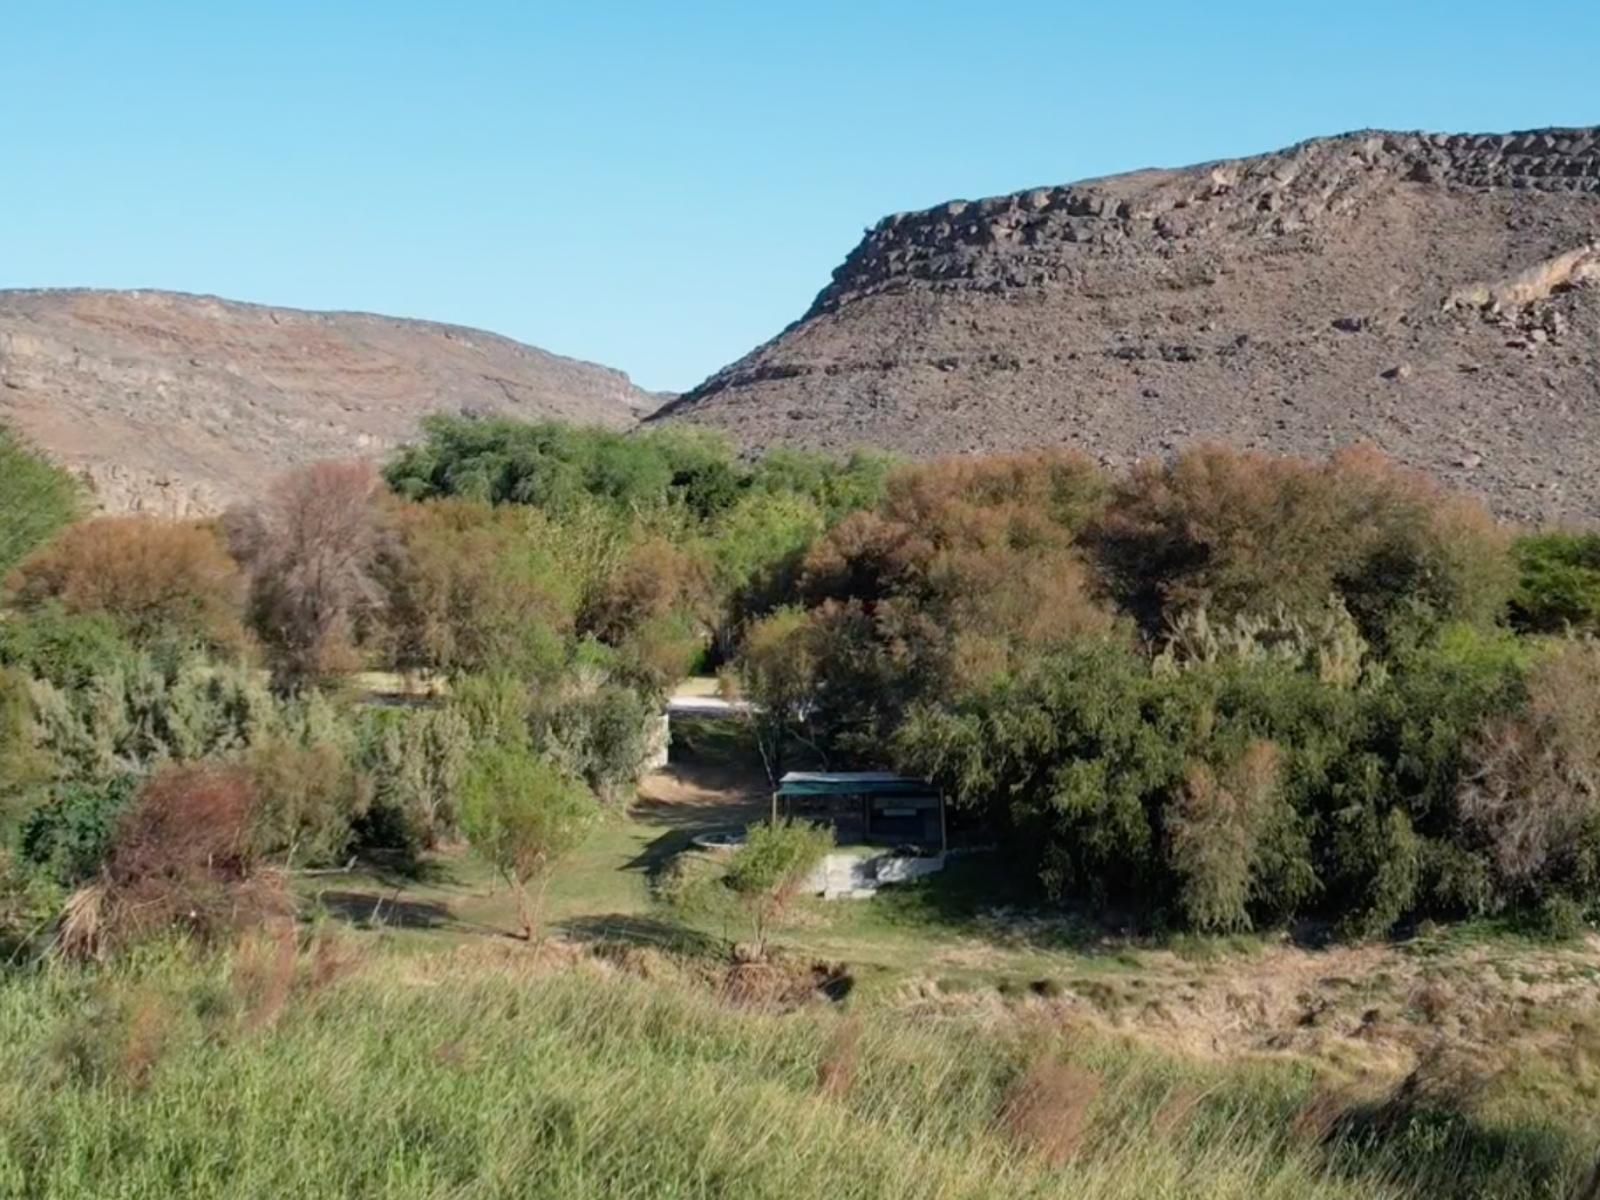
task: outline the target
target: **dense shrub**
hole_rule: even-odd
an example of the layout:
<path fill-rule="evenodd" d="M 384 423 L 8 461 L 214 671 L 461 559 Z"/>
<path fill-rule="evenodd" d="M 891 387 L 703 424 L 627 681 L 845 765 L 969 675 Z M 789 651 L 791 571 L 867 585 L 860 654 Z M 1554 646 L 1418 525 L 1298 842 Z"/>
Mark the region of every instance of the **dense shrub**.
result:
<path fill-rule="evenodd" d="M 1525 890 L 1492 862 L 1486 830 L 1492 813 L 1511 809 L 1525 827 L 1541 804 L 1474 805 L 1463 800 L 1472 737 L 1523 705 L 1525 651 L 1509 639 L 1456 626 L 1387 663 L 1328 675 L 1315 643 L 1258 642 L 1238 631 L 1216 639 L 1210 656 L 1167 653 L 1152 663 L 1116 643 L 1081 643 L 1055 650 L 1015 678 L 952 700 L 916 705 L 895 739 L 900 766 L 938 779 L 955 804 L 976 810 L 1009 835 L 1014 850 L 1054 893 L 1114 901 L 1152 919 L 1171 914 L 1199 928 L 1237 928 L 1298 915 L 1324 915 L 1358 936 L 1381 935 L 1409 915 L 1478 913 L 1520 902 Z M 1588 845 L 1563 818 L 1572 856 L 1556 877 L 1568 891 L 1587 879 Z M 1565 694 L 1591 698 L 1594 692 L 1569 679 Z"/>
<path fill-rule="evenodd" d="M 1197 929 L 1225 931 L 1251 927 L 1250 903 L 1264 887 L 1260 862 L 1278 826 L 1295 826 L 1298 816 L 1281 801 L 1282 753 L 1269 741 L 1255 741 L 1236 760 L 1218 768 L 1198 759 L 1188 764 L 1165 817 L 1169 861 L 1178 879 L 1178 902 L 1189 924 Z"/>
<path fill-rule="evenodd" d="M 1014 680 L 1005 680 L 953 703 L 917 706 L 897 734 L 896 754 L 903 769 L 938 781 L 954 804 L 983 812 L 1012 835 L 1011 841 L 1051 892 L 1158 904 L 1169 889 L 1158 840 L 1159 814 L 1182 775 L 1198 717 L 1195 691 L 1162 686 L 1132 652 L 1106 641 L 1088 641 L 1059 649 Z"/>
<path fill-rule="evenodd" d="M 1548 533 L 1517 539 L 1514 550 L 1520 578 L 1512 599 L 1512 619 L 1517 626 L 1531 632 L 1558 633 L 1567 630 L 1582 633 L 1600 633 L 1600 533 Z"/>
<path fill-rule="evenodd" d="M 825 511 L 810 497 L 755 491 L 719 517 L 710 534 L 711 585 L 715 595 L 726 598 L 727 610 L 715 624 L 719 652 L 728 657 L 734 652 L 739 626 L 786 603 L 795 591 L 805 553 L 826 527 Z"/>
<path fill-rule="evenodd" d="M 1546 894 L 1556 887 L 1600 899 L 1600 645 L 1577 641 L 1563 643 L 1534 667 L 1527 682 L 1528 702 L 1522 709 L 1490 715 L 1465 748 L 1466 765 L 1457 788 L 1462 819 L 1479 834 L 1501 884 L 1512 893 Z"/>
<path fill-rule="evenodd" d="M 596 428 L 579 428 L 555 422 L 523 422 L 435 416 L 424 420 L 425 440 L 402 451 L 385 472 L 390 485 L 401 495 L 415 500 L 456 496 L 489 503 L 517 503 L 559 512 L 591 498 L 634 509 L 677 501 L 704 512 L 730 500 L 738 478 L 727 445 L 711 435 L 668 430 L 629 435 Z"/>
<path fill-rule="evenodd" d="M 252 745 L 243 760 L 258 799 L 254 838 L 258 850 L 284 865 L 321 865 L 343 861 L 352 840 L 356 823 L 365 813 L 371 798 L 367 783 L 351 761 L 348 747 L 337 740 L 303 739 L 278 735 Z"/>
<path fill-rule="evenodd" d="M 161 768 L 147 781 L 117 823 L 111 849 L 95 882 L 79 890 L 68 903 L 59 941 L 63 952 L 76 957 L 96 957 L 156 933 L 175 931 L 211 941 L 290 910 L 280 877 L 261 871 L 256 837 L 260 805 L 248 772 L 237 766 L 197 764 Z"/>
<path fill-rule="evenodd" d="M 459 716 L 474 744 L 492 743 L 515 747 L 525 747 L 530 744 L 533 698 L 526 684 L 513 676 L 501 673 L 465 677 L 454 682 L 449 702 L 450 710 Z"/>
<path fill-rule="evenodd" d="M 1004 676 L 1045 647 L 1109 631 L 1115 618 L 1096 598 L 1096 584 L 1078 549 L 1078 537 L 1100 509 L 1106 482 L 1092 462 L 1072 452 L 1056 452 L 973 460 L 951 460 L 900 469 L 891 474 L 879 508 L 849 515 L 810 549 L 803 562 L 799 593 L 814 613 L 819 719 L 836 750 L 880 744 L 910 702 Z"/>
<path fill-rule="evenodd" d="M 132 641 L 147 646 L 164 643 L 194 644 L 232 651 L 244 644 L 240 614 L 244 580 L 210 527 L 146 517 L 98 517 L 68 529 L 48 547 L 28 559 L 14 573 L 11 584 L 17 604 L 25 610 L 54 602 L 69 614 L 101 614 L 112 618 Z"/>
<path fill-rule="evenodd" d="M 371 714 L 362 732 L 360 764 L 369 781 L 372 801 L 355 825 L 354 835 L 361 846 L 412 854 L 449 840 L 458 832 L 460 786 L 474 740 L 466 718 L 454 705 L 434 710 L 380 710 Z"/>
<path fill-rule="evenodd" d="M 399 536 L 383 556 L 381 571 L 392 662 L 404 669 L 423 669 L 451 675 L 499 670 L 534 679 L 554 675 L 562 659 L 562 638 L 571 632 L 583 585 L 554 546 L 550 521 L 527 509 L 496 509 L 460 500 L 407 506 L 397 516 Z"/>
<path fill-rule="evenodd" d="M 594 502 L 632 514 L 654 509 L 679 508 L 696 521 L 706 521 L 734 506 L 747 493 L 789 494 L 807 497 L 832 518 L 876 501 L 888 461 L 880 456 L 859 454 L 843 462 L 804 452 L 778 451 L 753 468 L 737 462 L 726 440 L 702 431 L 657 428 L 625 434 L 596 428 L 578 428 L 554 422 L 523 422 L 439 416 L 424 420 L 424 440 L 403 450 L 386 470 L 386 479 L 397 494 L 415 500 L 459 497 L 487 503 L 528 505 L 561 514 Z"/>
<path fill-rule="evenodd" d="M 547 755 L 570 774 L 585 781 L 602 803 L 619 808 L 631 801 L 635 787 L 653 753 L 660 747 L 662 714 L 653 698 L 621 684 L 604 682 L 580 672 L 540 705 L 535 739 Z"/>
<path fill-rule="evenodd" d="M 1512 584 L 1507 535 L 1477 502 L 1444 492 L 1424 476 L 1401 469 L 1370 450 L 1346 451 L 1321 464 L 1212 446 L 1189 450 L 1169 464 L 1143 463 L 1119 484 L 1097 532 L 1101 562 L 1118 597 L 1154 632 L 1187 608 L 1203 603 L 1223 619 L 1240 612 L 1302 611 L 1339 594 L 1370 638 L 1383 638 L 1392 624 L 1420 610 L 1437 618 L 1489 623 L 1504 609 Z"/>
<path fill-rule="evenodd" d="M 82 501 L 82 489 L 71 475 L 30 451 L 13 432 L 0 424 L 0 580 L 4 579 L 15 566 L 78 515 Z"/>
<path fill-rule="evenodd" d="M 99 870 L 113 841 L 119 822 L 140 783 L 140 777 L 126 773 L 103 781 L 66 781 L 54 787 L 47 801 L 29 814 L 18 838 L 18 858 L 59 886 L 74 887 L 92 878 Z"/>
<path fill-rule="evenodd" d="M 17 670 L 0 667 L 0 840 L 31 805 L 34 791 L 52 776 L 54 764 L 49 754 L 40 746 L 29 681 L 26 675 Z"/>
<path fill-rule="evenodd" d="M 633 542 L 595 583 L 579 614 L 579 630 L 622 651 L 619 661 L 646 688 L 665 692 L 685 674 L 704 641 L 694 616 L 704 612 L 708 586 L 701 560 L 663 536 L 648 536 Z"/>
<path fill-rule="evenodd" d="M 102 613 L 76 615 L 67 613 L 58 603 L 45 603 L 27 614 L 0 620 L 0 666 L 9 667 L 63 689 L 79 688 L 106 672 L 129 667 L 137 654 L 114 619 Z"/>
<path fill-rule="evenodd" d="M 58 759 L 67 776 L 101 779 L 120 772 L 142 770 L 166 760 L 191 761 L 241 750 L 274 730 L 285 712 L 251 671 L 237 666 L 217 666 L 200 657 L 187 657 L 165 668 L 141 656 L 125 667 L 115 667 L 76 688 L 58 688 L 46 681 L 35 681 L 31 687 L 41 745 Z"/>

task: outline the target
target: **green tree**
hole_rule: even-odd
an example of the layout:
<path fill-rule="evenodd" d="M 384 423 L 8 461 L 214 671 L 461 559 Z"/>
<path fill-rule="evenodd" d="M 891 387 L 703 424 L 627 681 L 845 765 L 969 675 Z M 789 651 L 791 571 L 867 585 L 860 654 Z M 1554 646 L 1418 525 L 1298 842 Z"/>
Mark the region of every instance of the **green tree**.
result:
<path fill-rule="evenodd" d="M 98 676 L 129 665 L 137 655 L 115 620 L 105 613 L 70 614 L 58 603 L 47 603 L 26 614 L 17 614 L 0 622 L 0 664 L 66 689 L 82 687 Z"/>
<path fill-rule="evenodd" d="M 592 795 L 584 785 L 568 776 L 545 758 L 517 746 L 489 744 L 480 746 L 473 756 L 462 784 L 462 828 L 475 851 L 485 859 L 515 892 L 521 935 L 531 941 L 537 932 L 545 889 L 553 866 L 581 843 L 600 812 Z"/>
<path fill-rule="evenodd" d="M 551 677 L 561 664 L 564 637 L 570 635 L 584 582 L 565 560 L 560 532 L 551 518 L 527 508 L 498 508 L 459 499 L 402 506 L 397 514 L 398 538 L 385 549 L 379 574 L 386 596 L 385 619 L 394 663 L 404 669 L 424 669 L 452 675 L 498 670 L 532 679 Z"/>
<path fill-rule="evenodd" d="M 735 853 L 724 878 L 725 884 L 738 898 L 751 923 L 756 958 L 765 959 L 770 933 L 834 843 L 832 829 L 800 821 L 753 824 L 747 832 L 745 844 Z"/>
<path fill-rule="evenodd" d="M 82 489 L 72 476 L 33 453 L 9 430 L 0 425 L 0 580 L 4 579 L 16 565 L 59 530 L 70 523 L 81 511 Z"/>
<path fill-rule="evenodd" d="M 775 787 L 785 771 L 795 743 L 817 749 L 817 740 L 810 721 L 816 709 L 820 666 L 813 650 L 813 629 L 809 616 L 799 608 L 782 608 L 757 622 L 748 629 L 736 668 L 738 697 L 746 703 L 742 714 L 752 730 L 771 787 Z"/>

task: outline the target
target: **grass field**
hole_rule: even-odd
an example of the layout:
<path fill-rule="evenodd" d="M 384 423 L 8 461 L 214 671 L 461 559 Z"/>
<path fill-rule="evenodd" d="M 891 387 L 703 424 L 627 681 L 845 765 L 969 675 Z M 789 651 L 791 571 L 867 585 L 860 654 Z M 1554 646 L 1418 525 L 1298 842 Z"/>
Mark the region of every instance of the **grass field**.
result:
<path fill-rule="evenodd" d="M 755 975 L 730 963 L 730 943 L 744 932 L 720 918 L 688 917 L 657 899 L 655 877 L 702 830 L 741 825 L 764 810 L 763 787 L 724 732 L 704 731 L 684 762 L 647 780 L 634 807 L 607 820 L 562 868 L 546 896 L 543 944 L 516 941 L 513 901 L 468 853 L 440 854 L 419 878 L 363 871 L 301 879 L 304 921 L 294 932 L 262 933 L 225 956 L 159 947 L 110 969 L 49 967 L 0 979 L 0 1197 L 939 1197 L 1562 1198 L 1576 1194 L 1600 1144 L 1600 945 L 1543 945 L 1488 926 L 1428 931 L 1399 944 L 1305 948 L 1278 937 L 1138 939 L 1084 916 L 1039 911 L 994 860 L 974 855 L 934 878 L 861 902 L 800 904 L 780 938 L 781 961 Z"/>
<path fill-rule="evenodd" d="M 325 941 L 297 951 L 263 939 L 220 962 L 157 954 L 105 976 L 59 972 L 0 985 L 0 1194 L 23 1197 L 473 1197 L 528 1196 L 819 1197 L 1554 1197 L 1567 1195 L 1586 1165 L 1583 1141 L 1556 1124 L 1486 1122 L 1433 1107 L 1430 1095 L 1365 1099 L 1329 1090 L 1307 1063 L 1291 1058 L 1225 1062 L 1165 1054 L 1090 1026 L 1037 1019 L 994 1022 L 963 1013 L 913 1020 L 891 1007 L 810 1006 L 791 1013 L 744 1009 L 653 955 L 630 963 L 489 943 L 427 956 L 387 956 L 375 946 Z"/>

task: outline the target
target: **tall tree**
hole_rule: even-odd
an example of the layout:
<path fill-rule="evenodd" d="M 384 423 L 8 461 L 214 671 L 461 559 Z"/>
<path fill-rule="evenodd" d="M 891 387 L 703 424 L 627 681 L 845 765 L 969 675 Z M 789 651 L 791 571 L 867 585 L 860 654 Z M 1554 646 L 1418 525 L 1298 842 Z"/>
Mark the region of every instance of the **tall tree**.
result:
<path fill-rule="evenodd" d="M 0 425 L 0 579 L 4 578 L 19 562 L 77 515 L 81 507 L 82 489 L 71 475 L 34 454 L 10 431 Z"/>
<path fill-rule="evenodd" d="M 361 622 L 376 612 L 383 597 L 375 573 L 388 533 L 378 473 L 369 463 L 322 461 L 281 477 L 263 504 L 229 514 L 227 525 L 233 551 L 250 573 L 250 618 L 266 650 L 280 685 L 292 690 L 312 679 L 354 666 L 356 641 Z"/>

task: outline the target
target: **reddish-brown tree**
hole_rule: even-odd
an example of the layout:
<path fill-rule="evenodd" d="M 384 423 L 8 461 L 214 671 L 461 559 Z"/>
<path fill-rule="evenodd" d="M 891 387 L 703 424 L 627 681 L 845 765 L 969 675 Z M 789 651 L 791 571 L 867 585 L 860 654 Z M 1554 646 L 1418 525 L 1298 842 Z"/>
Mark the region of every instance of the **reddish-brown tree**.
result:
<path fill-rule="evenodd" d="M 279 479 L 262 505 L 230 514 L 227 523 L 232 548 L 250 574 L 250 618 L 281 684 L 289 687 L 357 665 L 357 639 L 380 608 L 383 596 L 375 573 L 389 530 L 379 474 L 369 463 L 321 462 L 295 471 Z"/>

